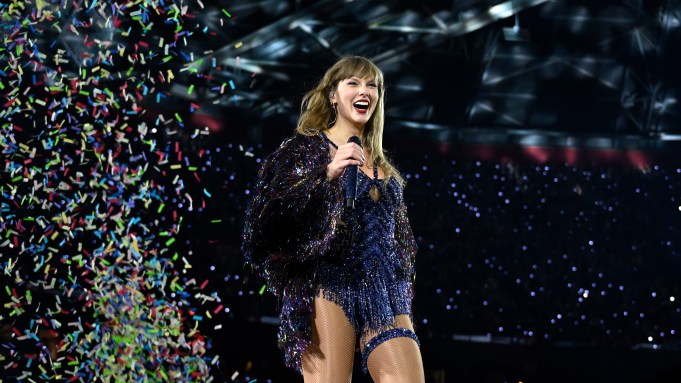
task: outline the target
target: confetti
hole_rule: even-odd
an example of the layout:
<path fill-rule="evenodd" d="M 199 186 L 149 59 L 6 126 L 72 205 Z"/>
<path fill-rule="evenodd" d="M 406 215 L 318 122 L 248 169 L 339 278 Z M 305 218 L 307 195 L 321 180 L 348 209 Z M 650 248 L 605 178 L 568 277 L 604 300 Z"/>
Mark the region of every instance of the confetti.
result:
<path fill-rule="evenodd" d="M 187 214 L 194 211 L 193 200 L 205 207 L 204 198 L 212 195 L 206 187 L 185 187 L 185 177 L 201 182 L 191 154 L 177 150 L 182 137 L 186 114 L 200 109 L 195 103 L 168 119 L 161 115 L 150 117 L 144 105 L 149 99 L 159 103 L 170 96 L 162 85 L 202 76 L 197 70 L 182 71 L 196 58 L 190 43 L 196 30 L 211 31 L 193 15 L 205 7 L 201 2 L 146 1 L 117 4 L 95 0 L 57 4 L 41 0 L 30 2 L 11 1 L 0 5 L 0 37 L 4 38 L 0 53 L 0 149 L 3 161 L 0 173 L 0 277 L 4 286 L 0 321 L 11 318 L 12 351 L 1 359 L 4 370 L 15 369 L 20 380 L 110 381 L 212 381 L 210 367 L 219 365 L 198 325 L 223 310 L 219 298 L 207 291 L 201 303 L 190 292 L 209 289 L 207 278 L 201 285 L 189 284 L 182 272 L 191 269 L 191 252 L 178 234 Z"/>

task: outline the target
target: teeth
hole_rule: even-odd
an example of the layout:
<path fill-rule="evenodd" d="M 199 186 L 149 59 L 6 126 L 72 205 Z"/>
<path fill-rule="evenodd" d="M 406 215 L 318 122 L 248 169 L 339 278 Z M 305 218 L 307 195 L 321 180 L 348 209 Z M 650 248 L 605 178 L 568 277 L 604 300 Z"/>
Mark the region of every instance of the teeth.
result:
<path fill-rule="evenodd" d="M 368 110 L 369 102 L 367 101 L 358 101 L 353 104 L 356 108 L 364 110 Z"/>

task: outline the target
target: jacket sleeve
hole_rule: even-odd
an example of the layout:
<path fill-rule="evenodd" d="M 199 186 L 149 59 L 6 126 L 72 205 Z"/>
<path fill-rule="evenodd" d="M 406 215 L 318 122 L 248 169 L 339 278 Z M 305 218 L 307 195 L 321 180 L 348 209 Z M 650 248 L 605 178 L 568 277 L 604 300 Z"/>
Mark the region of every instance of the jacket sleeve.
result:
<path fill-rule="evenodd" d="M 271 291 L 276 293 L 286 281 L 294 277 L 303 277 L 307 272 L 311 272 L 314 261 L 327 252 L 342 210 L 342 190 L 339 178 L 329 182 L 326 177 L 326 167 L 330 161 L 327 145 L 320 137 L 296 135 L 286 140 L 265 160 L 258 174 L 251 202 L 246 211 L 242 248 L 247 263 L 265 278 Z"/>

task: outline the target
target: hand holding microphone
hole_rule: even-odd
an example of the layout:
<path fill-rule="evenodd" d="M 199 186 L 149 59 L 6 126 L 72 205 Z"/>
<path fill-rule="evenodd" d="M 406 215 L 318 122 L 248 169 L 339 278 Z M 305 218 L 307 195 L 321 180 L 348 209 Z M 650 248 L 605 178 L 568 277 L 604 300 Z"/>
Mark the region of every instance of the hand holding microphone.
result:
<path fill-rule="evenodd" d="M 341 176 L 348 166 L 354 166 L 355 170 L 358 166 L 362 166 L 365 160 L 363 150 L 360 143 L 356 143 L 349 140 L 349 142 L 339 146 L 331 162 L 327 166 L 327 179 L 332 180 Z M 358 137 L 354 136 L 359 141 Z"/>
<path fill-rule="evenodd" d="M 347 208 L 354 208 L 354 203 L 357 192 L 358 165 L 349 165 L 346 170 L 347 172 L 345 180 L 345 195 L 346 199 L 345 206 Z M 353 143 L 361 148 L 361 141 L 359 137 L 355 136 L 351 136 L 348 141 L 348 143 Z M 360 164 L 364 163 L 362 161 Z"/>

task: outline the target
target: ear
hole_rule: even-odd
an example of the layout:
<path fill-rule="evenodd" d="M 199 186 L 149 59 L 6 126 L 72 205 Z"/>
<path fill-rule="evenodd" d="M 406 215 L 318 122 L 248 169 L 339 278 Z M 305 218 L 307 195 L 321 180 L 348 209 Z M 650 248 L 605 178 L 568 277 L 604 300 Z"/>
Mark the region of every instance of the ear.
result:
<path fill-rule="evenodd" d="M 329 98 L 331 102 L 335 101 L 335 91 L 332 89 L 329 93 Z"/>

